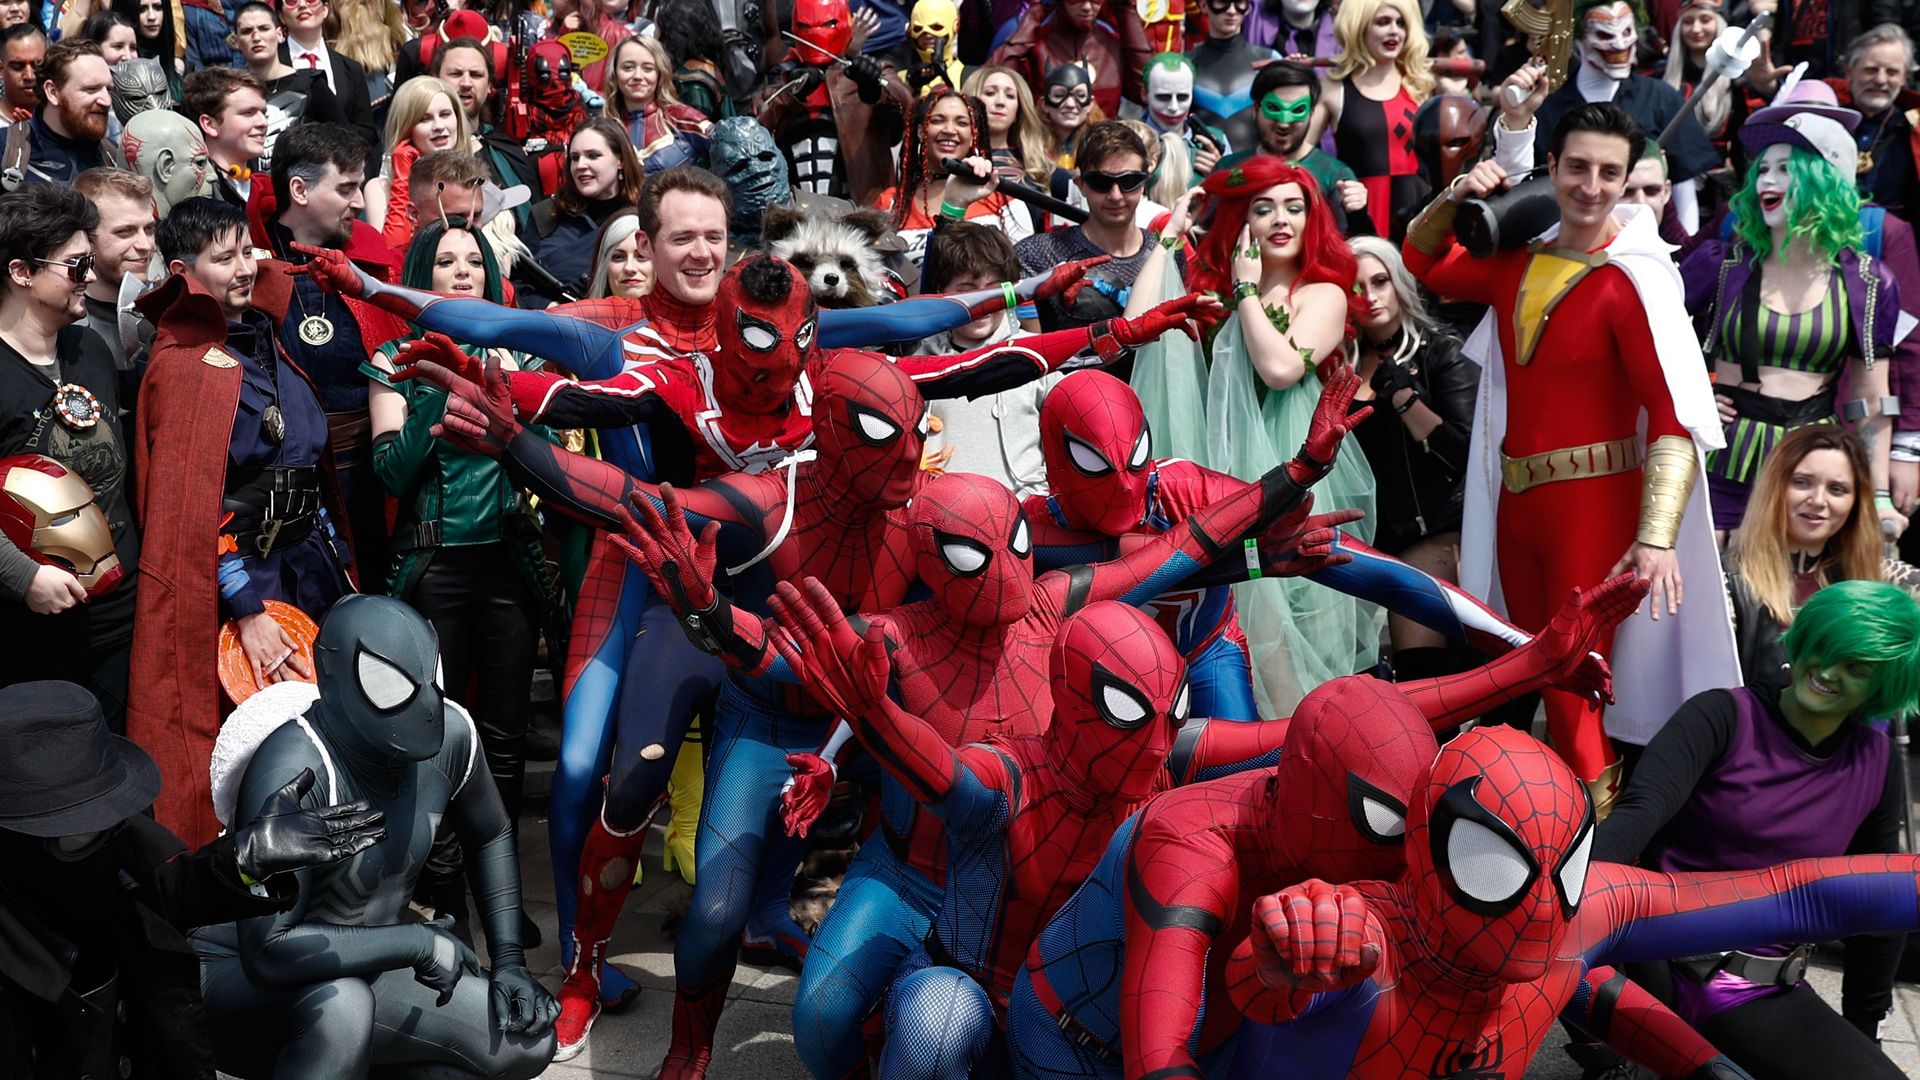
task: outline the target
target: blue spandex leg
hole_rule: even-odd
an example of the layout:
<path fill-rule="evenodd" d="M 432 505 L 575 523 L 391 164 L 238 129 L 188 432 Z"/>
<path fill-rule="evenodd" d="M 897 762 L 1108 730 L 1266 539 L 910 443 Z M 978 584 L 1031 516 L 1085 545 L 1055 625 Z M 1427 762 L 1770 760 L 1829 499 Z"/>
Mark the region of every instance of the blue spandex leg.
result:
<path fill-rule="evenodd" d="M 1243 648 L 1222 634 L 1190 661 L 1189 668 L 1193 716 L 1238 721 L 1252 721 L 1260 718 L 1250 679 L 1250 667 Z"/>
<path fill-rule="evenodd" d="M 992 1004 L 984 988 L 964 972 L 952 967 L 930 966 L 900 976 L 889 991 L 886 1009 L 886 1042 L 879 1062 L 878 1080 L 964 1080 L 1002 1071 L 992 1068 L 988 1060 L 999 1032 Z"/>
<path fill-rule="evenodd" d="M 606 794 L 606 824 L 623 834 L 639 827 L 664 795 L 676 755 L 699 708 L 712 702 L 726 676 L 725 662 L 694 647 L 667 604 L 649 604 L 640 621 L 639 637 L 634 640 L 621 687 L 621 703 L 615 717 L 616 733 Z"/>
<path fill-rule="evenodd" d="M 675 946 L 676 984 L 685 995 L 707 988 L 732 970 L 741 933 L 754 906 L 762 877 L 777 877 L 781 863 L 787 867 L 786 889 L 805 843 L 786 837 L 776 809 L 780 790 L 789 773 L 786 754 L 817 749 L 826 735 L 826 721 L 795 718 L 751 696 L 730 679 L 722 685 L 716 709 L 696 851 L 697 873 L 692 903 L 679 932 Z"/>
<path fill-rule="evenodd" d="M 876 834 L 859 852 L 847 874 L 833 906 L 811 944 L 796 997 L 793 1025 L 796 1050 L 812 1076 L 825 1080 L 842 1077 L 858 1068 L 867 1055 L 860 1027 L 879 1002 L 904 961 L 924 944 L 941 897 L 936 886 L 917 872 L 900 865 L 883 837 Z"/>
<path fill-rule="evenodd" d="M 1023 969 L 1017 976 L 1007 1015 L 1007 1038 L 1013 1075 L 1021 1080 L 1121 1080 L 1122 1067 L 1119 1059 L 1108 1057 L 1090 1047 L 1077 1044 L 1061 1027 L 1057 1019 L 1043 1007 L 1034 993 L 1028 973 Z"/>

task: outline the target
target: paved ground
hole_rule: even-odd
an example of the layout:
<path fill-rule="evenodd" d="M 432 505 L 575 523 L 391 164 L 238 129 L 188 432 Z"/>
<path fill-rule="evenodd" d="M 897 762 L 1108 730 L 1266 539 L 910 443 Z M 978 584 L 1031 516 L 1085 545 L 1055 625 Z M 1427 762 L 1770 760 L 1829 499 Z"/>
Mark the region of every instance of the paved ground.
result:
<path fill-rule="evenodd" d="M 672 940 L 669 930 L 692 893 L 677 875 L 660 871 L 659 831 L 657 827 L 644 860 L 646 879 L 632 894 L 614 936 L 612 960 L 637 977 L 645 989 L 638 1000 L 621 1013 L 604 1015 L 594 1027 L 588 1049 L 572 1061 L 552 1065 L 544 1075 L 553 1080 L 653 1077 L 667 1045 L 672 995 Z M 717 1080 L 798 1080 L 806 1075 L 792 1049 L 789 1018 L 798 980 L 784 969 L 740 965 L 719 1034 L 711 1075 Z M 548 940 L 528 955 L 531 967 L 552 990 L 560 981 L 558 947 L 552 939 L 555 912 L 543 806 L 550 766 L 535 766 L 529 785 L 529 808 L 522 824 L 521 860 L 528 912 L 546 929 Z M 1920 986 L 1901 985 L 1884 1044 L 1892 1060 L 1912 1076 L 1920 1077 L 1920 1040 L 1915 1033 L 1920 1017 Z M 1579 1080 L 1580 1072 L 1563 1055 L 1558 1037 L 1551 1040 L 1526 1075 L 1529 1080 Z M 1809 974 L 1810 982 L 1831 1001 L 1838 1002 L 1840 977 L 1837 964 L 1822 959 Z"/>

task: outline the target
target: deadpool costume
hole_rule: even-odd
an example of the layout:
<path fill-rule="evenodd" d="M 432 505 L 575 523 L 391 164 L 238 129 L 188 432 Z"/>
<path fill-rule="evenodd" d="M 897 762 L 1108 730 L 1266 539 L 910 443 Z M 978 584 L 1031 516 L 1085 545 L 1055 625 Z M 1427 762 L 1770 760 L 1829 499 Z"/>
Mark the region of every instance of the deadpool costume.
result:
<path fill-rule="evenodd" d="M 785 62 L 774 70 L 753 115 L 772 135 L 790 163 L 790 181 L 795 190 L 845 199 L 871 207 L 881 191 L 894 185 L 891 148 L 900 142 L 912 93 L 888 63 L 871 54 L 848 56 L 852 38 L 852 19 L 847 0 L 797 0 L 793 12 L 793 37 L 797 39 Z"/>

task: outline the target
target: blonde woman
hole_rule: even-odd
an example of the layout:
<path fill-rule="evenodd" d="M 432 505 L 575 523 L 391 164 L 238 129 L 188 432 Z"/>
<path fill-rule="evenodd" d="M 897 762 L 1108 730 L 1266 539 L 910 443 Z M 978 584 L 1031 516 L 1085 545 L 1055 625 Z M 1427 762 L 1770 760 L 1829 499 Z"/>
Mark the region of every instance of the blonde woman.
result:
<path fill-rule="evenodd" d="M 404 11 L 391 0 L 332 0 L 332 16 L 326 37 L 330 48 L 359 63 L 366 70 L 369 95 L 373 108 L 380 109 L 393 91 L 392 73 L 401 46 L 409 37 Z"/>
<path fill-rule="evenodd" d="M 382 176 L 366 184 L 367 220 L 382 223 L 382 233 L 388 245 L 398 251 L 405 250 L 412 239 L 413 227 L 408 181 L 414 163 L 423 155 L 444 150 L 472 150 L 474 144 L 456 93 L 447 83 L 428 75 L 407 80 L 395 94 L 387 119 Z"/>
<path fill-rule="evenodd" d="M 988 65 L 977 69 L 963 81 L 962 93 L 981 100 L 985 112 L 989 155 L 999 175 L 1046 189 L 1056 168 L 1050 148 L 1050 135 L 1026 83 L 1011 67 Z"/>
<path fill-rule="evenodd" d="M 651 36 L 633 36 L 622 39 L 607 58 L 602 92 L 606 100 L 605 115 L 624 125 L 646 172 L 655 172 L 681 165 L 706 165 L 711 123 L 702 112 L 680 101 L 671 82 L 674 66 L 664 46 Z"/>
<path fill-rule="evenodd" d="M 1392 226 L 1401 211 L 1421 206 L 1430 192 L 1411 153 L 1396 150 L 1404 142 L 1390 137 L 1394 129 L 1412 131 L 1414 111 L 1433 92 L 1434 82 L 1429 63 L 1429 43 L 1417 5 L 1411 0 L 1347 0 L 1336 13 L 1334 29 L 1342 50 L 1322 83 L 1322 92 L 1310 122 L 1307 145 L 1318 145 L 1323 132 L 1332 131 L 1336 157 L 1351 168 L 1368 191 L 1367 209 L 1378 235 L 1401 239 Z"/>

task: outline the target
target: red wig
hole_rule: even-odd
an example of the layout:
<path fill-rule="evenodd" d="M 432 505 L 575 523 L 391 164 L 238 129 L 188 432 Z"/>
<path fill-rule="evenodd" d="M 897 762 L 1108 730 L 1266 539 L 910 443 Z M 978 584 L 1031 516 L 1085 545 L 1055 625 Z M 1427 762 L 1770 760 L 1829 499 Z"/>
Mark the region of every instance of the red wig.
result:
<path fill-rule="evenodd" d="M 1224 294 L 1230 290 L 1233 249 L 1246 222 L 1251 202 L 1262 193 L 1278 185 L 1291 182 L 1300 186 L 1308 203 L 1301 248 L 1302 268 L 1291 289 L 1310 283 L 1333 283 L 1347 296 L 1349 329 L 1366 316 L 1366 301 L 1353 290 L 1358 276 L 1356 259 L 1340 234 L 1313 175 L 1272 155 L 1258 154 L 1208 176 L 1202 186 L 1213 201 L 1213 220 L 1191 263 L 1191 286 L 1194 290 Z"/>

